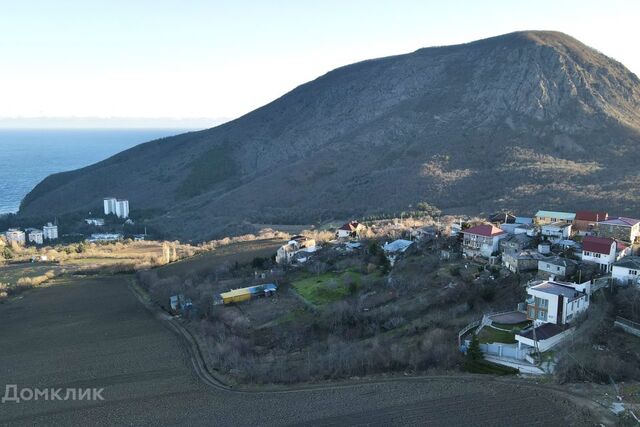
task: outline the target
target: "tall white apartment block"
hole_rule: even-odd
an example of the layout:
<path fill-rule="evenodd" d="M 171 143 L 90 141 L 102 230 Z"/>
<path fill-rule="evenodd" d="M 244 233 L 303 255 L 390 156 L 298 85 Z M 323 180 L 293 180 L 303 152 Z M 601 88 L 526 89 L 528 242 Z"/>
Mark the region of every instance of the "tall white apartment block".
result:
<path fill-rule="evenodd" d="M 43 238 L 46 240 L 53 240 L 58 239 L 58 226 L 54 225 L 50 222 L 46 224 L 48 225 L 43 226 L 42 233 L 43 231 Z"/>
<path fill-rule="evenodd" d="M 103 202 L 104 204 L 104 215 L 114 214 L 120 218 L 128 218 L 129 214 L 129 204 L 128 200 L 112 198 L 104 198 Z"/>
<path fill-rule="evenodd" d="M 128 200 L 117 200 L 116 203 L 116 212 L 115 210 L 116 215 L 120 218 L 128 218 L 129 214 L 129 204 Z"/>
<path fill-rule="evenodd" d="M 117 199 L 115 198 L 104 198 L 103 202 L 104 206 L 104 214 L 107 215 L 114 213 L 115 215 L 116 209 L 116 205 Z"/>

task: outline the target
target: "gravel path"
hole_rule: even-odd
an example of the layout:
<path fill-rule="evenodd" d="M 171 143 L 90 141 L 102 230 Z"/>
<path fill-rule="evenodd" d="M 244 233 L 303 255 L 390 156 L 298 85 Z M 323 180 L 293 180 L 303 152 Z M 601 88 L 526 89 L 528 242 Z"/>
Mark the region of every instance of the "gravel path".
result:
<path fill-rule="evenodd" d="M 36 401 L 0 404 L 0 425 L 62 424 L 67 425 L 378 425 L 475 425 L 479 426 L 528 425 L 594 425 L 587 412 L 569 403 L 567 397 L 544 388 L 531 386 L 524 382 L 457 377 L 423 378 L 280 392 L 258 392 L 224 391 L 205 385 L 194 373 L 191 355 L 175 334 L 140 304 L 128 287 L 127 278 L 118 276 L 105 278 L 84 278 L 27 293 L 24 298 L 0 305 L 0 386 L 3 393 L 5 384 L 44 388 L 93 387 L 104 388 L 104 401 Z"/>

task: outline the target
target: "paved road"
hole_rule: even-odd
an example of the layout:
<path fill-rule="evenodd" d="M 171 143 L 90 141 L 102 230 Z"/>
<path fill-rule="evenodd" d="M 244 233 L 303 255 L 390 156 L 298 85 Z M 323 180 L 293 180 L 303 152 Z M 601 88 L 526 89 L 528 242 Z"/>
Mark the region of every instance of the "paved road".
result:
<path fill-rule="evenodd" d="M 126 278 L 116 277 L 78 280 L 29 292 L 24 298 L 0 305 L 0 387 L 3 392 L 6 384 L 44 388 L 93 387 L 104 388 L 104 401 L 44 401 L 0 404 L 0 425 L 60 424 L 65 425 L 367 425 L 471 425 L 475 426 L 532 425 L 585 425 L 584 411 L 546 390 L 521 384 L 504 384 L 479 379 L 418 379 L 300 391 L 258 393 L 221 391 L 205 386 L 192 371 L 188 354 L 177 337 L 140 304 L 128 288 Z"/>

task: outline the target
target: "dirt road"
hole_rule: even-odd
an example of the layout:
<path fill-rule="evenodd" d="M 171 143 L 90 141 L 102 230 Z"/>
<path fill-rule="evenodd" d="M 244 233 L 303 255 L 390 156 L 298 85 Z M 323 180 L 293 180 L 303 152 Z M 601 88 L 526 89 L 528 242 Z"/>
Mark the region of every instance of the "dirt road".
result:
<path fill-rule="evenodd" d="M 180 339 L 140 303 L 129 289 L 126 277 L 82 278 L 30 292 L 23 298 L 0 305 L 0 391 L 4 392 L 6 384 L 16 384 L 19 389 L 27 387 L 52 388 L 104 388 L 104 401 L 37 401 L 0 403 L 0 425 L 62 424 L 135 425 L 297 425 L 472 425 L 476 426 L 529 425 L 594 425 L 595 421 L 586 418 L 585 411 L 568 402 L 566 398 L 553 392 L 521 383 L 503 383 L 474 378 L 415 379 L 307 390 L 276 392 L 243 392 L 219 390 L 202 383 L 192 369 L 191 358 Z"/>

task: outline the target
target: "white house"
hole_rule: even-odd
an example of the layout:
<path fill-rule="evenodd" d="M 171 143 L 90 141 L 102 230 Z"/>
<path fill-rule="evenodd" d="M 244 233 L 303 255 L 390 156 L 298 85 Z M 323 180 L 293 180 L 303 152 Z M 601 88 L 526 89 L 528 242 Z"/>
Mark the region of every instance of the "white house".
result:
<path fill-rule="evenodd" d="M 105 215 L 114 214 L 119 218 L 128 218 L 129 214 L 129 204 L 128 200 L 122 199 L 111 198 L 104 198 L 103 202 Z"/>
<path fill-rule="evenodd" d="M 552 242 L 556 242 L 567 239 L 571 236 L 572 228 L 572 224 L 569 222 L 563 221 L 554 222 L 542 225 L 541 230 L 541 235 L 547 239 Z"/>
<path fill-rule="evenodd" d="M 612 277 L 619 285 L 629 285 L 634 284 L 640 286 L 640 256 L 628 256 L 614 263 L 612 269 Z"/>
<path fill-rule="evenodd" d="M 15 228 L 10 228 L 5 232 L 5 236 L 8 243 L 10 244 L 13 242 L 18 243 L 16 244 L 24 245 L 26 241 L 25 234 L 24 232 L 19 229 Z"/>
<path fill-rule="evenodd" d="M 304 236 L 299 235 L 291 238 L 291 240 L 286 244 L 281 246 L 277 251 L 275 261 L 279 264 L 286 264 L 291 263 L 296 253 L 303 250 L 307 252 L 313 252 L 316 248 L 316 244 L 315 240 Z"/>
<path fill-rule="evenodd" d="M 43 236 L 45 240 L 54 240 L 58 239 L 58 226 L 54 225 L 50 222 L 46 224 L 48 225 L 44 225 L 42 230 L 43 232 Z"/>
<path fill-rule="evenodd" d="M 544 352 L 559 343 L 574 330 L 567 326 L 581 313 L 589 308 L 590 281 L 582 284 L 552 281 L 545 281 L 527 289 L 527 318 L 533 321 L 533 326 L 514 335 L 520 351 L 523 347 L 537 347 L 540 352 Z"/>
<path fill-rule="evenodd" d="M 118 241 L 123 239 L 123 235 L 119 233 L 93 233 L 88 240 L 88 241 L 93 242 L 101 242 Z"/>
<path fill-rule="evenodd" d="M 86 218 L 84 221 L 89 225 L 100 226 L 104 226 L 105 222 L 106 221 L 102 218 Z"/>
<path fill-rule="evenodd" d="M 607 273 L 611 271 L 611 267 L 616 260 L 616 249 L 617 245 L 614 239 L 605 237 L 585 236 L 583 240 L 582 260 L 585 262 L 589 262 L 598 264 L 600 271 L 604 273 Z"/>
<path fill-rule="evenodd" d="M 499 249 L 499 242 L 508 235 L 505 231 L 491 224 L 482 224 L 463 230 L 463 241 L 462 245 L 463 249 L 463 254 L 468 257 L 473 257 L 480 256 L 488 258 Z"/>
<path fill-rule="evenodd" d="M 365 227 L 357 221 L 350 221 L 338 229 L 336 233 L 336 237 L 341 238 L 358 237 L 358 235 Z"/>
<path fill-rule="evenodd" d="M 545 281 L 540 284 L 528 288 L 527 292 L 529 296 L 527 299 L 527 315 L 528 319 L 546 323 L 554 323 L 558 325 L 564 325 L 571 322 L 580 313 L 586 310 L 589 305 L 589 294 L 588 282 L 584 284 L 575 284 L 566 282 L 550 281 Z"/>
<path fill-rule="evenodd" d="M 42 230 L 32 228 L 26 230 L 27 234 L 28 241 L 31 243 L 37 244 L 38 245 L 42 245 L 44 236 Z"/>
<path fill-rule="evenodd" d="M 544 281 L 528 288 L 527 311 L 528 318 L 533 321 L 533 326 L 517 333 L 515 337 L 518 343 L 518 351 L 524 348 L 537 348 L 540 352 L 544 352 L 556 345 L 575 330 L 569 325 L 580 313 L 588 309 L 590 296 L 592 291 L 592 282 L 588 281 L 580 284 L 560 281 Z"/>

